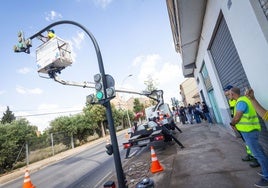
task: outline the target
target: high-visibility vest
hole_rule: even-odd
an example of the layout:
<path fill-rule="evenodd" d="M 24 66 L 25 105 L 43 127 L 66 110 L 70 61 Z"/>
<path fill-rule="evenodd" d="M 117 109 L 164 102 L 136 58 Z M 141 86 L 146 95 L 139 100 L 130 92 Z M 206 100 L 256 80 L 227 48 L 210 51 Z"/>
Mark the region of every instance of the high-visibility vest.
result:
<path fill-rule="evenodd" d="M 229 101 L 229 106 L 231 107 L 235 107 L 237 101 L 234 99 L 229 99 L 228 103 Z"/>
<path fill-rule="evenodd" d="M 48 32 L 48 39 L 54 38 L 55 36 L 56 35 L 52 32 Z"/>
<path fill-rule="evenodd" d="M 241 101 L 245 102 L 247 104 L 248 108 L 248 112 L 243 114 L 239 122 L 235 125 L 237 130 L 243 132 L 252 132 L 250 131 L 256 130 L 260 131 L 261 130 L 261 126 L 256 112 L 252 104 L 249 99 L 245 96 L 240 96 L 242 97 L 239 97 L 236 104 L 237 104 Z M 236 107 L 235 105 L 234 112 L 234 116 L 236 113 Z"/>
<path fill-rule="evenodd" d="M 236 104 L 237 101 L 234 99 L 229 99 L 228 101 L 231 113 L 232 117 L 234 114 L 234 108 Z"/>

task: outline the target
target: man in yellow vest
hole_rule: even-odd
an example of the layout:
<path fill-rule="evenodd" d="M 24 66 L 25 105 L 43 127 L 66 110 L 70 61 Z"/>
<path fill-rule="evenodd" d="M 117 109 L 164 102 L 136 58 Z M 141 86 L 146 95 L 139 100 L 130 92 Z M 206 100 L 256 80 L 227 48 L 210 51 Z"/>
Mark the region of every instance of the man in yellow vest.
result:
<path fill-rule="evenodd" d="M 49 29 L 48 31 L 47 29 L 47 35 L 45 36 L 44 37 L 41 33 L 38 37 L 38 39 L 39 39 L 43 42 L 45 43 L 46 42 L 55 37 L 56 37 L 55 31 L 53 29 Z"/>
<path fill-rule="evenodd" d="M 240 132 L 246 143 L 252 152 L 254 156 L 258 161 L 261 167 L 262 173 L 261 172 L 262 178 L 254 185 L 257 187 L 268 187 L 268 158 L 258 140 L 261 127 L 257 114 L 250 100 L 245 96 L 241 96 L 240 93 L 240 89 L 238 88 L 231 88 L 229 94 L 231 99 L 233 99 L 237 100 L 237 102 L 234 111 L 234 116 L 230 124 L 230 125 L 235 127 Z"/>
<path fill-rule="evenodd" d="M 236 100 L 229 97 L 230 89 L 234 88 L 233 87 L 232 85 L 227 85 L 224 89 L 225 93 L 225 97 L 226 96 L 228 97 L 228 101 L 230 108 L 231 117 L 233 118 L 234 116 L 234 109 L 237 101 Z M 246 151 L 247 155 L 244 157 L 242 157 L 242 161 L 250 161 L 250 164 L 249 165 L 254 168 L 260 166 L 258 162 L 253 156 L 252 152 L 251 151 L 247 145 L 245 145 L 246 149 Z M 238 130 L 238 132 L 241 136 L 242 139 L 245 143 L 245 141 L 242 136 L 240 132 Z"/>
<path fill-rule="evenodd" d="M 54 30 L 50 29 L 47 31 L 47 40 L 49 40 L 55 37 L 56 36 Z"/>

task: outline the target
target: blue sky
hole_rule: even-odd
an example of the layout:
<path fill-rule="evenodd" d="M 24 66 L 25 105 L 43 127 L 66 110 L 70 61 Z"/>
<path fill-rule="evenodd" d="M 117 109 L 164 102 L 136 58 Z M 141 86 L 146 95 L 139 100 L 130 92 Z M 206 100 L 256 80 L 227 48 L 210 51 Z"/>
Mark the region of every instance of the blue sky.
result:
<path fill-rule="evenodd" d="M 0 82 L 0 118 L 8 105 L 16 116 L 26 117 L 33 125 L 37 125 L 41 131 L 48 127 L 49 121 L 58 116 L 71 114 L 71 112 L 81 112 L 88 94 L 94 93 L 94 89 L 66 86 L 60 84 L 52 80 L 39 77 L 37 70 L 35 49 L 42 44 L 38 39 L 34 39 L 30 54 L 13 52 L 13 47 L 17 42 L 17 34 L 19 30 L 23 30 L 25 37 L 30 37 L 50 24 L 60 20 L 69 20 L 74 21 L 84 26 L 93 34 L 97 41 L 100 49 L 106 74 L 110 74 L 115 80 L 117 89 L 127 89 L 137 91 L 141 91 L 145 89 L 144 81 L 150 76 L 158 83 L 157 87 L 164 90 L 165 102 L 170 103 L 170 97 L 179 98 L 179 86 L 184 80 L 181 69 L 181 59 L 179 54 L 175 52 L 166 4 L 164 0 L 48 0 L 43 2 L 34 0 L 22 1 L 10 0 L 1 5 L 0 12 L 2 25 L 1 44 L 0 74 L 2 78 Z M 78 27 L 73 25 L 64 24 L 53 27 L 57 36 L 71 43 L 74 63 L 61 72 L 60 77 L 65 80 L 79 82 L 87 81 L 92 82 L 94 74 L 99 72 L 96 54 L 92 42 L 85 32 Z M 53 114 L 48 113 L 65 112 L 67 113 Z M 37 114 L 48 114 L 48 115 L 38 115 Z"/>

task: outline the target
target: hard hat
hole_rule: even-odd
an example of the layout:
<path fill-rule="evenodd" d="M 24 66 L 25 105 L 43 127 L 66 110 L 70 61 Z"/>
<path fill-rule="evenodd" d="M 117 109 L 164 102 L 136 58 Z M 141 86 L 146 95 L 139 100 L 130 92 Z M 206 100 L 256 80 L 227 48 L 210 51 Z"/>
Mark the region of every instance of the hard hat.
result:
<path fill-rule="evenodd" d="M 53 29 L 49 29 L 48 32 L 50 32 L 55 33 Z"/>
<path fill-rule="evenodd" d="M 233 86 L 232 85 L 228 85 L 222 90 L 227 91 L 233 88 Z"/>

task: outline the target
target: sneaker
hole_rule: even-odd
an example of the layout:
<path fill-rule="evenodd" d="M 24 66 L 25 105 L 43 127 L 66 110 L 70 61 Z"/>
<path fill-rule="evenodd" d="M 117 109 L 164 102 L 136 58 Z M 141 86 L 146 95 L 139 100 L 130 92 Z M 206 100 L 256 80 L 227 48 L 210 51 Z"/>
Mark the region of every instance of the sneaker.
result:
<path fill-rule="evenodd" d="M 258 175 L 262 177 L 264 177 L 263 173 L 262 172 L 262 171 L 256 173 L 258 174 Z"/>
<path fill-rule="evenodd" d="M 252 156 L 248 155 L 244 157 L 243 156 L 242 161 L 251 161 L 252 160 Z"/>
<path fill-rule="evenodd" d="M 261 188 L 268 188 L 268 180 L 266 180 L 262 178 L 259 182 L 255 183 L 254 186 Z"/>
<path fill-rule="evenodd" d="M 253 168 L 259 167 L 260 165 L 257 160 L 252 160 L 254 161 L 250 162 L 249 166 Z"/>

